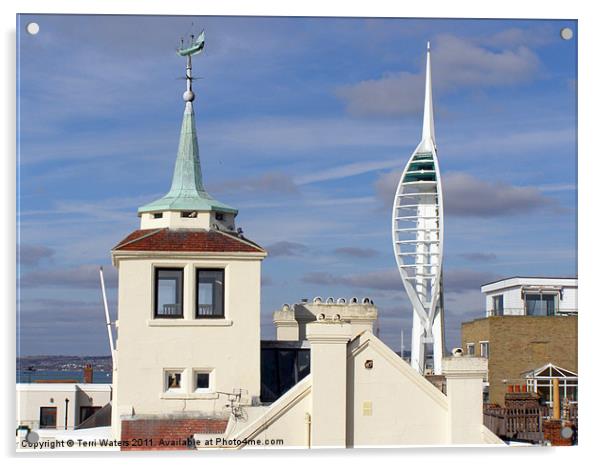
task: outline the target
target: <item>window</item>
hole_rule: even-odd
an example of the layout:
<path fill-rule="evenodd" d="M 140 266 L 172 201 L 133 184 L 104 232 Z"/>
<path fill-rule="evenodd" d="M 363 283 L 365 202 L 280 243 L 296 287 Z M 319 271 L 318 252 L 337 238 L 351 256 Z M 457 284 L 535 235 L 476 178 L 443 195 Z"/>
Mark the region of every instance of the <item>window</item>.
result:
<path fill-rule="evenodd" d="M 489 356 L 489 342 L 480 342 L 480 356 L 486 358 L 490 357 Z"/>
<path fill-rule="evenodd" d="M 165 391 L 178 390 L 182 389 L 182 372 L 175 370 L 169 370 L 165 372 Z"/>
<path fill-rule="evenodd" d="M 80 408 L 80 415 L 79 420 L 80 424 L 83 422 L 99 410 L 100 410 L 100 406 L 83 406 L 81 407 Z"/>
<path fill-rule="evenodd" d="M 183 269 L 156 268 L 155 271 L 155 312 L 154 314 L 156 318 L 183 318 L 183 313 L 182 299 L 183 291 Z"/>
<path fill-rule="evenodd" d="M 196 318 L 224 318 L 224 270 L 206 269 L 197 269 L 197 277 Z"/>
<path fill-rule="evenodd" d="M 533 316 L 553 316 L 557 307 L 557 294 L 528 293 L 525 296 L 526 315 Z"/>
<path fill-rule="evenodd" d="M 40 420 L 39 424 L 40 428 L 56 428 L 57 420 L 57 407 L 40 407 Z"/>
<path fill-rule="evenodd" d="M 153 216 L 153 218 L 158 219 L 163 218 L 163 213 L 154 213 Z"/>
<path fill-rule="evenodd" d="M 210 378 L 211 376 L 210 371 L 200 371 L 195 373 L 194 381 L 195 385 L 195 391 L 209 391 L 210 387 Z"/>
<path fill-rule="evenodd" d="M 502 316 L 504 313 L 503 295 L 496 295 L 498 296 L 493 296 L 493 315 L 496 316 Z"/>
<path fill-rule="evenodd" d="M 224 220 L 224 216 L 223 213 L 217 213 L 216 212 L 215 217 L 217 221 L 222 221 Z"/>
<path fill-rule="evenodd" d="M 474 343 L 467 343 L 467 355 L 472 356 L 474 356 L 475 352 L 475 347 Z"/>
<path fill-rule="evenodd" d="M 261 348 L 261 400 L 264 402 L 271 402 L 277 399 L 310 373 L 310 349 L 282 348 Z"/>

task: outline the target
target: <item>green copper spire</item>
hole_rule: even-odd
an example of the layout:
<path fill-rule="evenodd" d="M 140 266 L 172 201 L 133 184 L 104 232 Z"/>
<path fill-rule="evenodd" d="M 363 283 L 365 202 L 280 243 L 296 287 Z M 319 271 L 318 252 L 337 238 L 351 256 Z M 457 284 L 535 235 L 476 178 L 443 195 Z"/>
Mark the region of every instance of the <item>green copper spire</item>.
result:
<path fill-rule="evenodd" d="M 171 210 L 178 211 L 216 211 L 232 213 L 236 214 L 238 210 L 214 199 L 205 189 L 203 185 L 199 154 L 194 111 L 192 103 L 195 97 L 192 87 L 192 70 L 191 56 L 201 51 L 204 46 L 204 32 L 195 40 L 193 48 L 179 50 L 178 54 L 187 57 L 186 77 L 187 81 L 187 89 L 182 96 L 186 103 L 183 118 L 178 149 L 171 187 L 170 191 L 163 197 L 139 208 L 138 213 L 165 211 Z"/>

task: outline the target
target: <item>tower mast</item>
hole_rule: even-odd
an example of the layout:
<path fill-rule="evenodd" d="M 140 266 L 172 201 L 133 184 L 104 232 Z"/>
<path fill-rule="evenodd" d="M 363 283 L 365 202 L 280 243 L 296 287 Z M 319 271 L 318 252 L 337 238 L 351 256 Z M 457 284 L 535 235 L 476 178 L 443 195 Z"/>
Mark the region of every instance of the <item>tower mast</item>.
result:
<path fill-rule="evenodd" d="M 425 78 L 425 91 L 422 138 L 409 160 L 399 181 L 394 201 L 392 216 L 392 237 L 395 256 L 402 282 L 413 308 L 412 344 L 411 365 L 423 375 L 427 369 L 427 355 L 432 349 L 433 359 L 433 372 L 440 375 L 444 349 L 443 300 L 441 294 L 443 239 L 443 197 L 435 137 L 431 76 L 430 43 L 427 43 L 427 54 Z"/>

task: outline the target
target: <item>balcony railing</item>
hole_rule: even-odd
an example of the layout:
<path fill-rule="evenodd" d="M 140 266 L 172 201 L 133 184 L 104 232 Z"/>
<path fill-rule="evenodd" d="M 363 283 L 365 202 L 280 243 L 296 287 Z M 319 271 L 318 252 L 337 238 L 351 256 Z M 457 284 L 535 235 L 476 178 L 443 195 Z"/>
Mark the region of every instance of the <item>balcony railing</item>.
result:
<path fill-rule="evenodd" d="M 525 308 L 522 307 L 518 308 L 512 308 L 504 307 L 503 312 L 492 309 L 486 310 L 486 317 L 499 316 L 523 316 L 527 315 Z M 556 309 L 554 315 L 554 316 L 558 316 L 577 315 L 579 310 L 572 308 L 568 309 L 562 308 L 564 309 Z"/>
<path fill-rule="evenodd" d="M 223 311 L 219 307 L 212 304 L 197 304 L 197 317 L 223 317 Z"/>

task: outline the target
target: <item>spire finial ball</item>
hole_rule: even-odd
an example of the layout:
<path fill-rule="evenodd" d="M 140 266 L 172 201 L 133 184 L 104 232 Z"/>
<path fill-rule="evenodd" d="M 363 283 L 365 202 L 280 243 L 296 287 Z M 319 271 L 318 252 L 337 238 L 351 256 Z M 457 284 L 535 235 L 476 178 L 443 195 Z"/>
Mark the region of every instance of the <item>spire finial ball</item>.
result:
<path fill-rule="evenodd" d="M 183 93 L 183 100 L 186 102 L 191 102 L 195 99 L 195 95 L 193 91 L 189 90 L 188 90 Z"/>

